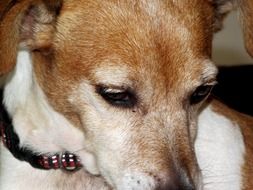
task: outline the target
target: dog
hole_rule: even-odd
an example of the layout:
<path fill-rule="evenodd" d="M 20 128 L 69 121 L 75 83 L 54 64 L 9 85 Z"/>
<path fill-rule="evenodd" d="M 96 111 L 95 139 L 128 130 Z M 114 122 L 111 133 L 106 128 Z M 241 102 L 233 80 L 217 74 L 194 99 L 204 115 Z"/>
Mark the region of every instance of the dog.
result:
<path fill-rule="evenodd" d="M 241 10 L 241 16 L 246 48 L 253 56 L 253 2 L 249 0 L 180 0 L 176 1 L 162 0 L 82 0 L 78 1 L 44 0 L 2 0 L 0 4 L 1 17 L 0 36 L 0 75 L 6 76 L 4 84 L 3 105 L 7 111 L 2 122 L 1 166 L 0 185 L 1 190 L 52 190 L 85 189 L 106 190 L 110 189 L 123 190 L 253 190 L 253 118 L 232 110 L 213 98 L 208 96 L 216 81 L 217 70 L 211 59 L 212 40 L 214 33 L 222 27 L 222 20 L 231 10 L 237 7 Z"/>

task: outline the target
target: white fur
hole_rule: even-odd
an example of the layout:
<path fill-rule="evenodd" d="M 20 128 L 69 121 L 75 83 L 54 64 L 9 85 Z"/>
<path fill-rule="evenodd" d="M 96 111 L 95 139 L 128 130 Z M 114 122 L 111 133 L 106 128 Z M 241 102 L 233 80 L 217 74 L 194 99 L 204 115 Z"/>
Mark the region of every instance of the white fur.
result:
<path fill-rule="evenodd" d="M 9 113 L 13 119 L 13 124 L 15 129 L 19 135 L 21 143 L 21 145 L 29 146 L 33 149 L 42 152 L 60 151 L 66 148 L 71 148 L 70 152 L 84 148 L 84 140 L 83 133 L 76 128 L 61 115 L 55 111 L 48 103 L 46 98 L 37 83 L 35 77 L 32 72 L 32 65 L 29 53 L 25 51 L 21 51 L 18 55 L 17 65 L 13 73 L 7 82 L 4 92 L 4 103 Z M 63 139 L 72 139 L 70 142 Z M 54 139 L 63 140 L 58 142 Z M 71 142 L 70 145 L 66 143 Z M 49 131 L 51 135 L 48 135 Z"/>
<path fill-rule="evenodd" d="M 161 6 L 159 2 L 158 1 L 154 1 L 150 0 L 152 1 L 148 0 L 150 1 L 140 1 L 141 4 L 144 4 L 142 5 L 144 9 L 149 15 L 149 16 L 156 17 L 157 15 L 157 13 L 159 13 Z"/>
<path fill-rule="evenodd" d="M 202 74 L 203 79 L 208 82 L 210 80 L 216 79 L 215 78 L 218 72 L 218 70 L 216 66 L 214 64 L 210 59 L 207 59 L 203 61 L 202 60 L 198 61 L 201 62 L 204 68 L 204 70 Z M 214 82 L 213 80 L 212 82 Z"/>
<path fill-rule="evenodd" d="M 114 58 L 118 61 L 114 61 L 117 62 L 113 64 L 111 63 L 113 59 L 104 61 L 103 64 L 96 68 L 94 73 L 92 73 L 96 81 L 100 81 L 100 83 L 111 86 L 111 85 L 116 86 L 120 86 L 124 85 L 126 86 L 130 86 L 132 85 L 132 81 L 129 80 L 129 69 L 128 67 L 118 63 L 122 62 L 121 61 L 121 60 Z M 110 66 L 107 65 L 110 64 Z"/>
<path fill-rule="evenodd" d="M 16 66 L 14 70 L 7 79 L 7 81 L 5 87 L 5 93 L 4 98 L 5 104 L 10 114 L 13 115 L 17 108 L 17 107 L 24 106 L 24 104 L 26 104 L 27 99 L 29 96 L 30 91 L 31 92 L 33 84 L 32 67 L 30 59 L 30 54 L 25 51 L 20 51 L 18 54 L 17 58 L 17 62 Z"/>
<path fill-rule="evenodd" d="M 48 103 L 46 98 L 37 83 L 32 71 L 32 65 L 29 53 L 25 51 L 19 52 L 16 67 L 13 73 L 9 76 L 5 87 L 4 98 L 4 102 L 7 109 L 13 119 L 13 125 L 20 138 L 21 144 L 22 145 L 40 153 L 59 152 L 67 150 L 73 152 L 77 151 L 77 155 L 80 156 L 82 163 L 89 172 L 94 174 L 98 174 L 98 170 L 93 155 L 85 151 L 85 138 L 83 133 L 66 120 L 63 116 L 56 112 Z M 56 189 L 55 185 L 52 183 L 56 183 L 57 179 L 67 175 L 60 171 L 54 172 L 47 172 L 34 169 L 26 163 L 14 159 L 1 145 L 1 157 L 0 178 L 1 190 L 28 189 L 39 189 L 37 184 L 41 184 L 41 189 L 49 189 L 50 184 Z M 88 186 L 96 187 L 90 179 L 89 175 L 86 180 L 87 173 L 83 170 L 81 170 L 79 178 L 86 178 L 79 186 Z M 104 186 L 103 182 L 96 185 L 102 188 Z M 70 184 L 75 183 L 74 178 Z M 44 180 L 48 181 L 42 186 Z M 50 176 L 52 174 L 55 178 L 54 180 L 52 176 Z"/>
<path fill-rule="evenodd" d="M 236 124 L 229 120 L 225 117 L 216 113 L 209 107 L 200 114 L 199 119 L 199 123 L 198 134 L 195 147 L 196 151 L 197 159 L 203 174 L 204 184 L 204 190 L 240 190 L 242 185 L 242 177 L 241 168 L 244 162 L 244 156 L 245 150 L 243 138 L 240 129 Z"/>
<path fill-rule="evenodd" d="M 1 151 L 0 158 L 0 190 L 67 190 L 71 189 L 80 190 L 109 190 L 104 184 L 104 180 L 96 176 L 92 176 L 81 170 L 75 172 L 74 175 L 71 173 L 62 172 L 61 170 L 57 170 L 45 171 L 32 168 L 28 163 L 19 161 L 12 156 L 6 148 L 0 143 L 0 153 Z"/>
<path fill-rule="evenodd" d="M 132 172 L 131 173 L 127 173 L 123 176 L 122 181 L 118 184 L 120 184 L 117 188 L 117 189 L 122 190 L 133 190 L 131 189 L 138 190 L 151 190 L 155 189 L 155 182 L 153 178 L 149 176 L 145 175 L 147 174 L 136 172 L 138 173 Z"/>

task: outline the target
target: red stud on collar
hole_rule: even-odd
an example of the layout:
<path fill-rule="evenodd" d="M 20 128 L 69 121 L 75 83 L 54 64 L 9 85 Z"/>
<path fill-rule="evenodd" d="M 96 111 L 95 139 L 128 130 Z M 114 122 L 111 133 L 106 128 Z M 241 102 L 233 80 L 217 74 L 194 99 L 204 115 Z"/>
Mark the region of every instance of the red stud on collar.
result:
<path fill-rule="evenodd" d="M 55 154 L 51 156 L 49 156 L 41 155 L 38 160 L 38 164 L 44 169 L 63 169 L 67 171 L 75 171 L 81 168 L 82 166 L 82 165 L 79 158 L 74 154 L 72 153 L 66 152 L 62 154 Z"/>

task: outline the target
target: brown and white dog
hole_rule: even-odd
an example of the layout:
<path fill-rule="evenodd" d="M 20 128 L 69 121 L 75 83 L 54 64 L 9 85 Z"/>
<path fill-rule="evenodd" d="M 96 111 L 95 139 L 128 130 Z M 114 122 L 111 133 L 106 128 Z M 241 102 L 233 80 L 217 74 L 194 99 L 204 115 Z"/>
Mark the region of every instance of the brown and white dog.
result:
<path fill-rule="evenodd" d="M 213 33 L 220 28 L 223 17 L 232 9 L 238 6 L 241 10 L 244 35 L 247 49 L 253 55 L 253 1 L 249 0 L 95 0 L 65 0 L 61 1 L 47 0 L 0 0 L 0 74 L 7 76 L 4 86 L 4 104 L 11 118 L 15 131 L 20 139 L 20 146 L 40 154 L 67 151 L 75 152 L 79 157 L 84 167 L 76 172 L 68 172 L 60 170 L 52 170 L 46 171 L 33 168 L 28 163 L 16 160 L 2 144 L 1 147 L 0 190 L 64 190 L 73 189 L 98 190 L 102 189 L 137 190 L 253 190 L 253 119 L 231 110 L 216 100 L 210 100 L 203 103 L 214 84 L 217 71 L 211 60 L 211 48 Z"/>

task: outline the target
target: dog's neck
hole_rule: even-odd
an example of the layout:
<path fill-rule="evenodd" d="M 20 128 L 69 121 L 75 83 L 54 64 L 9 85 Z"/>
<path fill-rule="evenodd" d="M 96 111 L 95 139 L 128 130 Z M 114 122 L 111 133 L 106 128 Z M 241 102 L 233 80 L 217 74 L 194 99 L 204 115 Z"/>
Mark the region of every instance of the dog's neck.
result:
<path fill-rule="evenodd" d="M 18 136 L 14 130 L 11 119 L 10 118 L 3 105 L 1 103 L 0 105 L 0 135 L 2 138 L 3 143 L 6 147 L 12 154 L 14 157 L 21 161 L 25 161 L 35 168 L 48 170 L 51 169 L 63 169 L 67 171 L 74 171 L 82 167 L 80 160 L 74 153 L 65 152 L 63 153 L 48 153 L 48 155 L 44 155 L 38 154 L 32 151 L 25 147 L 20 147 L 20 141 Z M 2 90 L 0 93 L 0 99 L 2 103 Z"/>
<path fill-rule="evenodd" d="M 44 155 L 49 153 L 76 152 L 82 161 L 82 164 L 85 163 L 85 167 L 91 174 L 98 174 L 93 156 L 89 153 L 85 151 L 85 138 L 82 132 L 71 124 L 66 118 L 54 110 L 48 103 L 46 97 L 37 83 L 33 72 L 32 63 L 29 52 L 25 51 L 21 51 L 18 55 L 16 68 L 15 68 L 14 72 L 9 75 L 4 90 L 3 101 L 8 113 L 12 119 L 12 123 L 15 131 L 18 135 L 20 141 L 19 146 L 28 149 L 33 152 Z"/>

